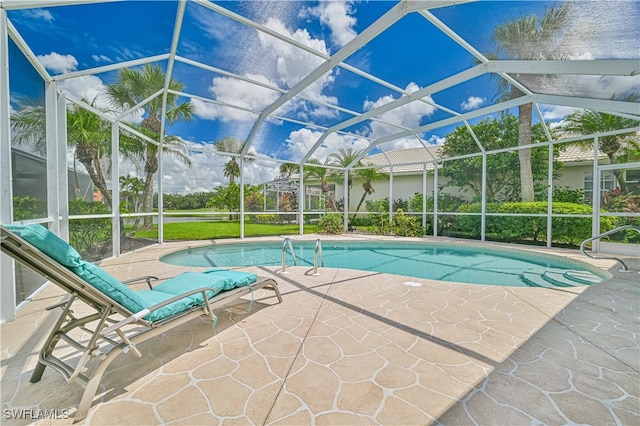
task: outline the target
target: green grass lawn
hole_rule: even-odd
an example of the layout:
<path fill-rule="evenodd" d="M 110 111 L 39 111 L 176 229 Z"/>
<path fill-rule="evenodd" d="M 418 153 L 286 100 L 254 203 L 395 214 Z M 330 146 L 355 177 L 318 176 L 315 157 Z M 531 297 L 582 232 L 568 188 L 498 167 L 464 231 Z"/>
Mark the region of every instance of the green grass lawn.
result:
<path fill-rule="evenodd" d="M 239 238 L 240 234 L 240 222 L 219 221 L 214 222 L 200 222 L 168 223 L 164 225 L 164 240 L 203 240 L 227 238 Z M 257 224 L 247 223 L 245 226 L 245 237 L 281 235 L 295 235 L 299 233 L 299 226 L 296 224 Z M 135 237 L 138 238 L 157 239 L 158 236 L 157 227 L 152 230 L 141 230 L 136 232 Z M 317 233 L 317 225 L 305 225 L 304 230 L 305 234 Z"/>

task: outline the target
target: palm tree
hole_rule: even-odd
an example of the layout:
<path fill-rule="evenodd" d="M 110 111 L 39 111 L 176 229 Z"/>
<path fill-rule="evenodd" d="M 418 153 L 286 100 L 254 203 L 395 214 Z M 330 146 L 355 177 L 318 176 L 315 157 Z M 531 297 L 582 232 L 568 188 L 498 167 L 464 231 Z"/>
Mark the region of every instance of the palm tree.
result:
<path fill-rule="evenodd" d="M 227 136 L 218 140 L 214 143 L 216 150 L 224 154 L 240 154 L 242 151 L 245 143 L 233 137 Z M 235 177 L 240 175 L 240 168 L 238 162 L 237 164 L 236 156 L 230 155 L 230 160 L 224 165 L 224 176 L 229 177 L 230 183 L 235 183 Z"/>
<path fill-rule="evenodd" d="M 285 163 L 281 164 L 279 169 L 281 177 L 286 178 L 290 177 L 293 174 L 298 172 L 299 170 L 299 166 L 295 164 L 291 163 Z"/>
<path fill-rule="evenodd" d="M 352 218 L 352 221 L 356 216 L 367 196 L 373 194 L 375 191 L 373 184 L 374 181 L 384 179 L 388 179 L 388 174 L 384 173 L 378 172 L 378 170 L 373 168 L 369 168 L 365 169 L 360 169 L 356 171 L 355 175 L 362 181 L 363 193 Z"/>
<path fill-rule="evenodd" d="M 30 151 L 43 156 L 46 154 L 46 111 L 43 102 L 28 98 L 18 97 L 14 100 L 18 105 L 17 111 L 11 114 L 11 122 L 10 122 L 12 137 L 12 144 L 29 147 Z"/>
<path fill-rule="evenodd" d="M 328 158 L 329 164 L 345 168 L 353 163 L 361 155 L 362 151 L 360 150 L 356 150 L 352 147 L 348 147 L 346 148 L 340 148 L 337 153 L 330 154 Z M 353 172 L 349 170 L 347 178 L 347 186 L 348 184 L 347 193 L 350 201 L 350 193 L 353 183 Z M 356 168 L 362 165 L 359 161 L 355 164 Z M 345 211 L 349 212 L 348 211 L 348 205 L 345 205 Z"/>
<path fill-rule="evenodd" d="M 322 192 L 325 196 L 326 202 L 330 210 L 337 211 L 337 207 L 334 199 L 330 193 L 329 180 L 331 173 L 327 167 L 320 166 L 320 161 L 312 157 L 307 163 L 316 164 L 319 166 L 309 165 L 304 168 L 305 172 L 305 179 L 311 178 L 319 180 L 320 182 Z M 327 159 L 324 164 L 327 165 L 329 160 Z"/>
<path fill-rule="evenodd" d="M 111 207 L 112 199 L 112 195 L 107 186 L 105 175 L 102 166 L 103 162 L 111 157 L 111 126 L 95 114 L 81 107 L 76 107 L 67 114 L 67 134 L 68 143 L 75 145 L 75 157 L 85 168 L 94 184 L 103 195 L 103 199 L 108 206 Z M 91 106 L 95 106 L 95 98 L 91 102 Z"/>
<path fill-rule="evenodd" d="M 166 75 L 159 65 L 146 64 L 142 69 L 121 69 L 115 83 L 107 86 L 107 93 L 110 103 L 118 109 L 125 110 L 134 106 L 164 88 Z M 158 147 L 150 143 L 139 144 L 139 154 L 144 162 L 145 184 L 143 202 L 143 211 L 150 213 L 153 209 L 153 184 L 154 176 L 158 169 Z M 159 95 L 139 108 L 144 110 L 145 117 L 141 126 L 157 139 L 160 135 L 162 125 L 161 120 L 163 97 Z M 190 101 L 180 102 L 178 95 L 167 93 L 165 114 L 167 122 L 171 124 L 181 120 L 191 121 L 194 108 Z M 179 92 L 184 88 L 184 84 L 171 78 L 168 88 Z M 170 141 L 165 139 L 167 152 L 174 153 L 180 158 L 186 158 L 169 145 Z M 145 217 L 144 223 L 145 227 L 152 227 L 152 217 Z"/>
<path fill-rule="evenodd" d="M 134 212 L 138 212 L 141 204 L 140 201 L 140 195 L 144 190 L 144 181 L 138 177 L 130 175 L 125 176 L 120 176 L 119 180 L 120 184 L 120 191 L 127 201 L 130 207 L 129 208 Z"/>
<path fill-rule="evenodd" d="M 92 112 L 80 107 L 75 107 L 67 111 L 67 141 L 69 146 L 75 147 L 74 158 L 74 172 L 76 159 L 85 167 L 93 183 L 101 192 L 107 205 L 111 206 L 111 194 L 107 187 L 105 173 L 102 168 L 102 163 L 111 157 L 111 130 L 107 123 Z M 46 150 L 46 114 L 45 107 L 34 101 L 20 98 L 18 111 L 11 116 L 11 125 L 14 145 L 29 145 L 33 151 L 44 156 Z M 80 192 L 77 175 L 74 173 L 76 194 Z M 95 106 L 96 98 L 90 102 L 90 106 Z M 89 104 L 83 97 L 82 101 Z"/>
<path fill-rule="evenodd" d="M 561 53 L 558 48 L 558 40 L 561 36 L 563 27 L 566 22 L 570 8 L 570 3 L 554 5 L 546 10 L 544 16 L 540 19 L 534 14 L 523 16 L 516 20 L 507 22 L 495 28 L 492 36 L 497 52 L 486 54 L 491 59 L 532 60 L 561 59 Z M 521 193 L 521 201 L 534 201 L 534 186 L 531 165 L 531 148 L 518 150 L 520 165 Z M 532 111 L 532 104 L 528 103 L 519 106 L 519 133 L 518 146 L 524 146 L 531 144 Z M 498 88 L 502 94 L 501 100 L 513 99 L 525 95 L 522 91 L 502 78 L 498 78 Z"/>
<path fill-rule="evenodd" d="M 574 110 L 565 120 L 563 125 L 560 131 L 568 135 L 585 135 L 623 129 L 638 126 L 640 122 L 632 119 L 604 113 L 587 110 Z M 599 148 L 608 158 L 611 164 L 616 164 L 621 158 L 633 151 L 637 152 L 640 144 L 637 137 L 634 132 L 623 134 L 618 134 L 603 136 L 599 136 Z M 625 194 L 627 191 L 627 185 L 623 174 L 621 170 L 613 170 L 620 188 Z M 585 146 L 592 147 L 592 140 L 576 142 L 577 144 Z"/>

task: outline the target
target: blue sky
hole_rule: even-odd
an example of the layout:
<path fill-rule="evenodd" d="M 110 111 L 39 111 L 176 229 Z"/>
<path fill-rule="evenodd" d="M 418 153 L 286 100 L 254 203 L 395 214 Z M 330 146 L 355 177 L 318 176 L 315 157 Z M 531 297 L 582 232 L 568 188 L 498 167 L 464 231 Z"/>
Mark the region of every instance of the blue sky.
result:
<path fill-rule="evenodd" d="M 175 64 L 173 77 L 185 83 L 185 93 L 254 110 L 261 110 L 279 98 L 281 92 L 269 88 L 286 90 L 292 87 L 323 61 L 320 57 L 301 50 L 197 4 L 188 3 L 186 10 L 177 52 L 179 56 L 259 82 L 267 87 L 253 85 L 244 81 L 179 62 Z M 177 7 L 174 1 L 128 1 L 124 2 L 10 11 L 9 18 L 40 61 L 52 75 L 61 74 L 169 52 Z M 404 91 L 412 92 L 473 66 L 472 56 L 422 16 L 414 12 L 406 16 L 345 60 L 346 64 L 360 69 Z M 236 2 L 220 1 L 218 5 L 328 56 L 332 55 L 395 5 L 394 1 L 333 1 L 329 2 L 267 1 Z M 275 113 L 279 116 L 320 126 L 330 127 L 354 116 L 322 105 L 329 104 L 360 113 L 399 98 L 402 94 L 338 66 L 301 92 L 304 99 L 297 98 L 285 104 Z M 532 13 L 540 15 L 553 3 L 540 1 L 480 1 L 475 3 L 432 10 L 433 14 L 481 52 L 492 51 L 491 34 L 496 25 Z M 332 134 L 314 155 L 321 160 L 341 146 L 366 147 L 376 138 L 451 117 L 450 113 L 420 101 L 379 117 L 398 126 L 366 121 L 347 129 L 351 134 Z M 247 137 L 258 117 L 253 113 L 206 102 L 194 97 L 195 115 L 193 122 L 173 125 L 167 131 L 179 136 L 194 147 L 204 147 L 225 136 Z M 252 144 L 252 150 L 264 157 L 295 161 L 304 156 L 322 133 L 322 129 L 272 118 L 263 123 Z M 496 103 L 495 82 L 488 76 L 483 76 L 431 96 L 428 100 L 448 109 L 461 113 Z M 10 42 L 11 96 L 42 97 L 44 85 L 20 52 Z M 581 7 L 574 7 L 574 20 L 595 34 L 572 38 L 586 41 L 576 44 L 575 58 L 610 58 L 613 52 L 604 48 L 600 39 L 613 34 L 594 19 L 592 23 Z M 638 28 L 628 25 L 630 16 L 638 16 L 638 2 L 621 0 L 606 8 L 612 28 L 627 18 L 623 36 L 628 44 L 614 54 L 623 57 L 637 57 Z M 116 71 L 61 81 L 59 88 L 79 97 L 98 98 L 98 105 L 107 106 L 102 93 L 106 85 L 114 81 Z M 204 150 L 203 158 L 196 158 L 200 171 L 207 170 L 207 175 L 190 177 L 188 182 L 175 184 L 175 191 L 205 190 L 224 181 L 220 170 L 222 161 Z M 277 174 L 273 162 L 248 165 L 248 180 L 263 181 Z M 428 143 L 441 143 L 452 126 L 419 135 Z M 543 106 L 545 117 L 552 121 L 560 120 L 571 108 Z M 420 146 L 414 137 L 390 142 L 382 146 L 386 150 Z M 607 90 L 629 86 L 629 81 L 614 81 Z M 180 166 L 169 164 L 166 173 L 181 173 Z"/>

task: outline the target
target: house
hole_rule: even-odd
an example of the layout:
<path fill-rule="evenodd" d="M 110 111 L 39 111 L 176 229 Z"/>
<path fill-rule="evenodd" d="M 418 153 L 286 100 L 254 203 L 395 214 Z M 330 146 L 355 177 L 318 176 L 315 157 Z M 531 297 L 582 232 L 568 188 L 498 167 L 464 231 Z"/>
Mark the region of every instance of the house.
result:
<path fill-rule="evenodd" d="M 389 181 L 378 181 L 373 184 L 375 193 L 366 198 L 372 200 L 389 197 L 395 200 L 402 199 L 406 200 L 423 191 L 423 174 L 426 170 L 426 194 L 432 194 L 434 189 L 434 181 L 435 159 L 444 157 L 440 146 L 396 150 L 372 155 L 364 158 L 363 163 L 376 167 L 380 172 L 389 174 Z M 593 191 L 593 151 L 574 145 L 567 145 L 562 147 L 556 161 L 562 163 L 562 167 L 557 178 L 553 182 L 554 187 L 577 189 L 582 189 L 586 199 L 590 199 Z M 448 178 L 443 176 L 438 176 L 438 185 L 446 193 L 470 199 L 472 194 L 464 188 L 447 186 Z M 356 177 L 350 192 L 349 211 L 354 211 L 363 193 L 362 185 Z M 617 188 L 618 184 L 612 170 L 602 170 L 601 189 L 607 191 Z M 627 183 L 636 186 L 640 181 L 640 170 L 636 169 L 624 170 L 625 179 Z M 335 191 L 332 195 L 338 200 L 343 198 L 344 191 L 342 182 L 338 180 L 333 187 Z M 598 165 L 604 165 L 609 164 L 609 159 L 604 153 L 598 152 Z M 317 184 L 311 179 L 305 179 L 305 186 L 313 186 Z M 292 179 L 297 180 L 297 176 L 293 175 Z M 365 210 L 364 204 L 359 211 Z"/>
<path fill-rule="evenodd" d="M 15 147 L 12 147 L 11 151 L 13 168 L 12 193 L 14 197 L 30 197 L 41 200 L 45 200 L 47 196 L 47 171 L 45 158 L 39 156 Z M 87 201 L 93 201 L 93 183 L 89 175 L 83 172 L 68 168 L 68 196 L 69 200 L 81 198 Z M 80 193 L 76 195 L 76 181 Z"/>

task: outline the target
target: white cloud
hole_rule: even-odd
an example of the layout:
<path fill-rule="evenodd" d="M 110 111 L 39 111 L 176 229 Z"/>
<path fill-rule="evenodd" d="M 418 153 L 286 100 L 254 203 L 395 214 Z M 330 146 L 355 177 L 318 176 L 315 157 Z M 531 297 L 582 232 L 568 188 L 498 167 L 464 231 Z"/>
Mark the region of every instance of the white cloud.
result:
<path fill-rule="evenodd" d="M 60 81 L 58 88 L 69 93 L 75 97 L 80 98 L 85 98 L 89 104 L 95 99 L 95 106 L 99 108 L 107 108 L 107 104 L 106 99 L 103 99 L 102 95 L 107 88 L 99 77 L 88 75 Z"/>
<path fill-rule="evenodd" d="M 217 101 L 250 109 L 259 111 L 274 102 L 281 94 L 276 91 L 240 80 L 228 77 L 217 77 L 212 80 L 212 84 L 209 88 L 209 90 Z M 254 121 L 258 115 L 249 112 L 206 102 L 196 99 L 191 100 L 195 108 L 195 113 L 198 117 L 211 120 L 220 119 L 225 122 L 232 121 Z M 275 83 L 270 81 L 267 77 L 260 75 L 246 74 L 244 77 L 267 84 L 275 86 Z"/>
<path fill-rule="evenodd" d="M 272 55 L 278 82 L 287 89 L 293 87 L 324 61 L 323 59 L 263 33 L 259 33 L 259 39 L 263 53 L 268 52 Z M 329 52 L 324 40 L 312 38 L 306 29 L 289 30 L 283 22 L 274 18 L 269 18 L 265 24 L 265 26 L 328 56 Z M 337 104 L 338 100 L 336 97 L 325 95 L 324 90 L 332 85 L 335 79 L 333 70 L 320 77 L 300 93 L 305 97 L 331 104 Z M 325 107 L 309 104 L 299 100 L 295 100 L 290 103 L 289 109 L 301 109 L 300 118 L 305 119 L 316 116 L 328 117 L 337 115 L 334 111 Z"/>
<path fill-rule="evenodd" d="M 108 56 L 104 55 L 94 55 L 96 54 L 92 55 L 92 59 L 97 63 L 109 63 L 114 62 Z"/>
<path fill-rule="evenodd" d="M 229 161 L 228 157 L 217 155 L 201 144 L 183 140 L 192 164 L 188 167 L 176 159 L 170 156 L 163 156 L 163 193 L 187 193 L 212 191 L 216 187 L 228 183 L 228 178 L 224 176 L 224 164 Z M 274 179 L 279 173 L 278 167 L 275 166 L 275 162 L 258 159 L 258 160 L 244 162 L 244 183 L 258 184 Z"/>
<path fill-rule="evenodd" d="M 58 82 L 58 89 L 80 99 L 85 99 L 88 104 L 93 104 L 96 108 L 104 110 L 111 110 L 112 108 L 104 94 L 106 91 L 106 86 L 102 80 L 98 77 L 93 75 L 85 75 L 74 78 L 62 80 Z M 60 73 L 65 73 L 75 71 L 79 61 L 72 55 L 61 55 L 55 52 L 47 54 L 38 56 L 38 59 L 44 67 L 53 71 Z M 141 123 L 143 111 L 140 110 L 135 113 L 128 116 L 123 121 L 131 123 Z"/>
<path fill-rule="evenodd" d="M 486 102 L 486 98 L 484 98 L 476 96 L 470 96 L 467 100 L 462 102 L 460 105 L 462 111 L 467 111 L 475 109 L 479 107 L 485 103 Z"/>
<path fill-rule="evenodd" d="M 339 148 L 351 147 L 355 150 L 361 150 L 367 148 L 370 143 L 367 139 L 334 133 L 332 133 L 324 140 L 322 145 L 313 153 L 312 157 L 317 159 L 322 163 L 331 154 L 337 152 Z M 300 160 L 304 157 L 318 140 L 323 132 L 306 128 L 291 132 L 287 141 L 288 147 L 287 151 L 293 161 Z"/>
<path fill-rule="evenodd" d="M 62 55 L 56 52 L 52 52 L 46 55 L 38 55 L 37 58 L 43 67 L 56 73 L 67 73 L 76 70 L 78 63 L 75 57 L 71 55 Z"/>
<path fill-rule="evenodd" d="M 357 34 L 354 28 L 357 21 L 350 13 L 352 13 L 352 2 L 336 1 L 323 1 L 316 7 L 309 9 L 307 13 L 320 19 L 321 24 L 327 26 L 331 31 L 332 42 L 341 47 L 345 45 L 354 38 Z"/>
<path fill-rule="evenodd" d="M 419 127 L 422 119 L 430 116 L 434 113 L 435 109 L 432 105 L 419 101 L 414 101 L 379 115 L 377 118 L 396 125 L 408 128 L 414 128 Z M 378 122 L 373 121 L 368 125 L 368 130 L 364 131 L 365 135 L 376 139 L 403 131 L 402 128 Z M 365 100 L 363 108 L 366 111 L 379 107 L 395 100 L 392 95 L 388 95 L 379 98 L 374 101 Z M 394 146 L 393 149 L 400 149 L 415 146 L 416 140 L 414 136 L 404 140 L 398 140 L 391 142 Z M 418 85 L 412 82 L 406 88 L 407 92 L 412 93 L 420 89 Z M 430 96 L 423 98 L 426 100 L 432 100 Z"/>
<path fill-rule="evenodd" d="M 426 139 L 427 144 L 434 145 L 444 145 L 446 139 L 443 137 L 441 137 L 436 135 L 432 135 L 427 141 Z"/>
<path fill-rule="evenodd" d="M 48 10 L 38 9 L 31 9 L 29 10 L 22 10 L 21 13 L 25 16 L 30 19 L 40 19 L 44 20 L 48 22 L 52 22 L 54 19 L 52 15 Z"/>
<path fill-rule="evenodd" d="M 571 107 L 555 105 L 541 105 L 540 107 L 544 121 L 558 121 L 564 119 L 568 115 L 575 111 L 575 108 Z"/>
<path fill-rule="evenodd" d="M 264 33 L 258 33 L 259 40 L 264 52 L 268 52 L 274 56 L 276 63 L 276 67 L 279 79 L 282 84 L 287 87 L 292 87 L 323 62 L 323 59 Z M 326 55 L 330 54 L 329 53 L 324 40 L 316 39 L 312 38 L 306 29 L 298 29 L 294 31 L 289 30 L 283 22 L 275 18 L 269 18 L 265 24 L 266 27 L 277 32 Z"/>
<path fill-rule="evenodd" d="M 226 39 L 230 37 L 239 39 L 243 47 L 242 54 L 227 51 L 226 55 L 238 61 L 230 66 L 239 74 L 249 76 L 285 89 L 293 87 L 311 72 L 324 62 L 323 58 L 305 51 L 263 32 L 239 32 L 236 25 L 230 26 L 216 19 L 199 16 L 194 16 L 204 36 L 216 40 Z M 317 102 L 310 102 L 296 98 L 289 101 L 275 113 L 303 120 L 311 121 L 315 118 L 335 118 L 340 114 L 335 110 L 317 103 L 338 105 L 339 101 L 337 97 L 326 94 L 327 89 L 335 82 L 336 71 L 332 70 L 314 81 L 302 91 L 300 95 Z M 257 110 L 262 109 L 276 100 L 281 94 L 263 88 L 225 77 L 214 78 L 209 89 L 216 100 Z M 263 10 L 263 5 L 251 5 L 257 15 L 264 18 L 262 25 L 326 56 L 331 55 L 324 39 L 312 37 L 307 29 L 288 26 L 285 22 L 294 16 L 290 5 L 284 2 L 280 5 L 274 4 Z M 333 35 L 342 43 L 355 34 L 352 28 L 356 22 L 348 16 L 350 3 L 332 2 L 329 4 L 320 4 L 312 16 L 309 8 L 302 13 L 322 20 L 324 25 L 331 27 Z M 195 101 L 197 116 L 228 121 L 238 120 L 243 121 L 256 119 L 253 114 L 240 111 L 231 111 L 227 108 Z M 273 8 L 283 7 L 278 19 L 273 17 Z M 256 62 L 257 56 L 261 60 Z"/>

